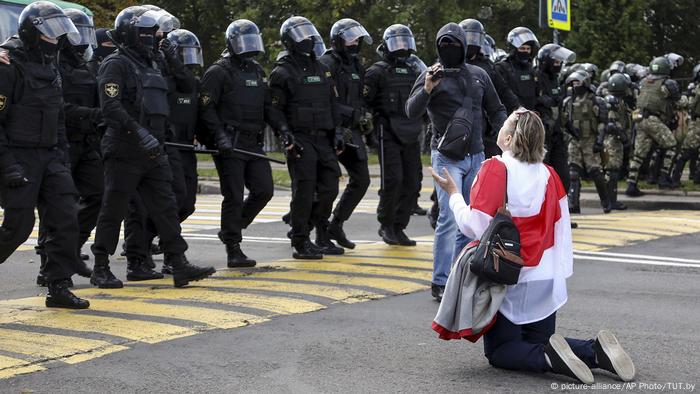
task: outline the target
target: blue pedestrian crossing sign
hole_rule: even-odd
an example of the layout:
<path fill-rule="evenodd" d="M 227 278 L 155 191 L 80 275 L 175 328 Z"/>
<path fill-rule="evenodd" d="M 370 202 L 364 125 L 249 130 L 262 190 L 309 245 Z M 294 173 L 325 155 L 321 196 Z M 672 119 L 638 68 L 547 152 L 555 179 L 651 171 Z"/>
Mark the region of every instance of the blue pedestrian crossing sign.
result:
<path fill-rule="evenodd" d="M 549 27 L 560 30 L 571 31 L 571 17 L 570 0 L 547 0 L 547 18 Z"/>

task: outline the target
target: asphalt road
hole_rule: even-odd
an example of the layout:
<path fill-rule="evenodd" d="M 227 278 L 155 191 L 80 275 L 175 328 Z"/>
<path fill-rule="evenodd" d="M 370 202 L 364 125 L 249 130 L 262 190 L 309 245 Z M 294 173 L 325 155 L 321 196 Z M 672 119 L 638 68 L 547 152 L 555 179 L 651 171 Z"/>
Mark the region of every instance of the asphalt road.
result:
<path fill-rule="evenodd" d="M 371 268 L 415 264 L 394 274 L 376 271 L 376 285 L 354 286 L 358 292 L 346 298 L 326 299 L 322 293 L 295 293 L 297 303 L 279 303 L 274 306 L 298 311 L 276 315 L 239 327 L 209 329 L 167 340 L 116 340 L 137 333 L 101 332 L 99 327 L 81 333 L 83 340 L 104 340 L 124 347 L 101 356 L 67 359 L 57 350 L 55 358 L 34 356 L 0 335 L 0 377 L 3 357 L 35 361 L 27 367 L 38 369 L 28 374 L 8 373 L 0 382 L 0 392 L 72 393 L 133 392 L 163 393 L 182 392 L 341 393 L 392 392 L 523 392 L 588 391 L 566 378 L 498 370 L 489 366 L 483 355 L 482 342 L 440 341 L 430 325 L 438 306 L 427 290 L 430 276 L 426 269 L 430 244 L 425 242 L 411 252 L 387 250 L 380 244 L 364 243 L 354 261 L 352 255 L 340 262 L 326 262 L 328 272 L 343 271 L 347 278 L 367 278 Z M 690 385 L 700 384 L 700 337 L 696 328 L 700 326 L 700 262 L 697 257 L 700 243 L 700 216 L 692 212 L 645 212 L 603 216 L 592 210 L 578 220 L 583 229 L 573 236 L 578 249 L 574 275 L 569 281 L 569 302 L 558 312 L 558 332 L 569 337 L 590 338 L 603 328 L 614 331 L 635 362 L 638 370 L 636 385 L 619 388 L 630 392 L 690 391 Z M 317 266 L 303 267 L 287 261 L 292 251 L 284 241 L 285 226 L 278 222 L 255 224 L 244 234 L 249 237 L 243 246 L 250 256 L 259 259 L 259 267 L 286 267 L 318 273 Z M 38 264 L 31 251 L 18 252 L 0 268 L 0 314 L 4 302 L 40 295 L 43 290 L 32 285 Z M 225 268 L 223 247 L 213 236 L 217 231 L 209 229 L 189 238 L 191 260 Z M 377 221 L 371 213 L 359 213 L 347 224 L 347 232 L 355 239 L 376 241 Z M 0 315 L 0 331 L 24 332 L 32 338 L 39 333 L 74 335 L 70 330 L 25 322 L 3 321 Z M 433 233 L 425 218 L 413 216 L 409 235 L 429 237 Z M 597 391 L 614 390 L 618 381 L 608 373 L 596 373 Z M 136 293 L 166 289 L 164 283 L 134 287 L 133 297 L 156 297 Z M 618 246 L 594 247 L 596 234 Z M 165 315 L 148 319 L 154 322 L 182 322 Z M 262 297 L 273 296 L 264 287 L 248 291 Z M 369 296 L 369 288 L 384 286 L 385 291 L 375 297 Z M 300 302 L 321 304 L 322 308 L 299 309 Z M 115 261 L 115 272 L 123 278 L 124 261 Z M 76 279 L 77 287 L 91 292 L 84 279 Z M 42 308 L 34 306 L 8 313 L 35 312 Z M 648 230 L 638 223 L 645 216 L 650 216 Z M 244 274 L 263 275 L 265 268 L 257 268 Z M 69 345 L 50 341 L 43 344 L 49 348 Z M 204 313 L 197 319 L 210 322 L 216 319 Z M 402 276 L 403 282 L 379 282 Z M 96 317 L 110 318 L 109 313 L 97 311 Z M 232 309 L 255 314 L 255 308 Z M 666 226 L 682 220 L 682 228 Z M 244 290 L 228 288 L 229 294 Z"/>

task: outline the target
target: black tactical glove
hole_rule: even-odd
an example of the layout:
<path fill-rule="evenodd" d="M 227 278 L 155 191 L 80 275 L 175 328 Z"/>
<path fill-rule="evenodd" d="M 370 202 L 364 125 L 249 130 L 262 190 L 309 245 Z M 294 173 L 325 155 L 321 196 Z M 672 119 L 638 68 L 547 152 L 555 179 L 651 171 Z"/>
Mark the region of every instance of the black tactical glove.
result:
<path fill-rule="evenodd" d="M 593 152 L 596 153 L 602 153 L 604 149 L 604 143 L 605 133 L 603 132 L 598 134 L 594 143 L 593 148 Z"/>
<path fill-rule="evenodd" d="M 174 60 L 178 60 L 177 55 L 177 45 L 173 44 L 170 40 L 166 39 L 162 39 L 160 43 L 160 49 L 163 53 L 165 58 L 170 62 Z"/>
<path fill-rule="evenodd" d="M 337 127 L 335 130 L 334 139 L 334 146 L 337 152 L 339 153 L 345 150 L 346 146 L 345 137 L 345 133 L 346 129 L 341 127 Z"/>
<path fill-rule="evenodd" d="M 28 179 L 24 176 L 24 172 L 22 167 L 17 164 L 6 167 L 2 173 L 3 182 L 7 187 L 12 188 L 18 188 L 30 183 Z"/>
<path fill-rule="evenodd" d="M 230 156 L 233 152 L 233 144 L 229 135 L 226 131 L 222 129 L 216 132 L 215 135 L 217 148 L 221 156 Z"/>
<path fill-rule="evenodd" d="M 139 144 L 143 150 L 147 153 L 149 157 L 154 158 L 160 155 L 160 142 L 145 128 L 141 127 L 136 132 L 139 139 Z"/>
<path fill-rule="evenodd" d="M 368 112 L 366 112 L 360 117 L 359 122 L 359 129 L 361 134 L 363 135 L 367 135 L 371 133 L 374 129 L 373 121 L 373 117 L 372 113 Z"/>
<path fill-rule="evenodd" d="M 579 140 L 581 136 L 581 133 L 579 128 L 574 127 L 573 123 L 572 121 L 568 121 L 566 125 L 566 129 L 567 131 L 574 139 Z"/>
<path fill-rule="evenodd" d="M 284 127 L 280 129 L 279 134 L 281 138 L 285 148 L 285 152 L 292 157 L 300 158 L 303 151 L 303 147 L 297 143 L 292 132 L 288 128 Z"/>

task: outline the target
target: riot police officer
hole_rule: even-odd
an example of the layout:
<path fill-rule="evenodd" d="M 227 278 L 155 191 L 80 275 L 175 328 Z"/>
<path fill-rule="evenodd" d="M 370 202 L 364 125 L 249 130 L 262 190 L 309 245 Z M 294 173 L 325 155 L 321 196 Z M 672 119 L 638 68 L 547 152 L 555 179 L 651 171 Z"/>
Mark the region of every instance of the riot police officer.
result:
<path fill-rule="evenodd" d="M 568 155 L 570 175 L 569 200 L 569 209 L 571 213 L 580 213 L 580 199 L 581 177 L 587 174 L 594 182 L 604 213 L 609 213 L 611 209 L 607 191 L 607 186 L 602 167 L 601 154 L 603 150 L 606 127 L 608 122 L 607 105 L 603 99 L 595 95 L 588 74 L 583 70 L 577 70 L 565 80 L 566 86 L 572 89 L 572 96 L 567 97 L 563 103 L 563 115 L 562 119 L 568 132 L 573 136 L 568 147 Z"/>
<path fill-rule="evenodd" d="M 290 233 L 295 259 L 321 259 L 324 254 L 343 254 L 343 249 L 338 247 L 324 234 L 317 238 L 315 246 L 309 239 L 310 230 L 315 226 L 328 221 L 338 189 L 339 170 L 337 155 L 345 149 L 344 133 L 336 105 L 338 99 L 332 72 L 317 59 L 323 47 L 321 37 L 314 25 L 306 17 L 294 16 L 285 21 L 280 28 L 280 36 L 286 51 L 281 53 L 270 76 L 270 85 L 272 97 L 269 120 L 284 142 L 288 155 L 288 165 L 292 182 L 291 221 L 292 229 Z"/>
<path fill-rule="evenodd" d="M 126 213 L 129 200 L 135 192 L 141 198 L 158 230 L 165 255 L 165 262 L 173 267 L 174 286 L 178 287 L 185 286 L 188 282 L 202 279 L 216 272 L 212 267 L 201 268 L 190 264 L 184 255 L 187 245 L 181 235 L 177 204 L 171 185 L 172 173 L 163 148 L 169 111 L 167 83 L 154 61 L 155 54 L 156 32 L 160 29 L 167 32 L 169 26 L 164 26 L 163 14 L 140 6 L 133 6 L 125 9 L 116 16 L 114 29 L 110 33 L 119 49 L 102 62 L 98 78 L 101 107 L 107 127 L 102 143 L 105 172 L 105 192 L 97 226 L 95 242 L 92 246 L 95 262 L 91 283 L 101 288 L 118 288 L 124 286 L 110 271 L 108 256 L 114 253 L 119 239 L 120 224 Z"/>
<path fill-rule="evenodd" d="M 675 163 L 672 178 L 674 186 L 680 186 L 680 181 L 683 170 L 687 161 L 692 160 L 697 158 L 700 151 L 700 82 L 700 63 L 693 68 L 693 82 L 688 87 L 689 91 L 689 110 L 690 120 L 687 134 L 681 146 L 681 151 Z M 700 170 L 690 175 L 696 184 L 700 183 Z"/>
<path fill-rule="evenodd" d="M 622 175 L 624 164 L 625 151 L 631 146 L 631 111 L 624 100 L 629 91 L 629 82 L 624 74 L 620 73 L 615 73 L 608 79 L 607 88 L 609 95 L 604 98 L 608 104 L 609 110 L 608 115 L 609 119 L 604 142 L 604 151 L 606 159 L 604 165 L 608 187 L 608 194 L 611 204 L 611 209 L 622 210 L 627 209 L 624 203 L 617 201 L 617 185 Z"/>
<path fill-rule="evenodd" d="M 519 103 L 518 99 L 501 75 L 496 69 L 494 64 L 489 57 L 482 53 L 483 48 L 487 48 L 486 53 L 493 53 L 493 48 L 491 44 L 486 42 L 486 34 L 482 23 L 474 19 L 464 19 L 459 25 L 465 32 L 467 39 L 467 49 L 466 60 L 467 64 L 478 66 L 487 72 L 498 94 L 500 101 L 506 108 L 509 113 L 517 108 Z M 495 128 L 487 120 L 483 138 L 485 158 L 489 158 L 500 154 L 501 152 L 496 143 L 497 135 L 499 130 Z"/>
<path fill-rule="evenodd" d="M 561 127 L 560 110 L 564 95 L 559 84 L 559 77 L 563 64 L 575 61 L 575 53 L 557 44 L 546 44 L 537 53 L 538 64 L 535 73 L 537 79 L 539 95 L 536 100 L 536 110 L 540 115 L 545 127 L 545 140 L 546 154 L 544 162 L 553 167 L 561 179 L 564 186 L 568 191 L 569 181 L 569 173 L 567 153 L 567 147 Z"/>
<path fill-rule="evenodd" d="M 47 258 L 44 273 L 49 286 L 45 306 L 80 309 L 89 308 L 89 302 L 76 297 L 68 288 L 70 277 L 75 273 L 78 255 L 77 191 L 70 176 L 68 152 L 69 147 L 65 131 L 61 78 L 58 68 L 57 59 L 60 46 L 80 43 L 80 35 L 75 26 L 59 7 L 47 1 L 38 1 L 26 6 L 19 17 L 19 39 L 7 43 L 4 48 L 9 51 L 10 65 L 0 65 L 0 173 L 2 180 L 0 187 L 0 200 L 5 213 L 0 230 L 0 262 L 4 262 L 29 236 L 35 223 L 34 208 L 38 208 L 46 234 L 44 248 Z"/>
<path fill-rule="evenodd" d="M 509 49 L 509 53 L 506 59 L 496 64 L 496 68 L 518 99 L 518 105 L 530 110 L 534 110 L 536 105 L 538 94 L 537 77 L 533 67 L 532 60 L 539 47 L 539 43 L 536 37 L 529 28 L 522 27 L 516 27 L 509 32 L 507 36 L 507 41 Z M 509 112 L 516 108 L 507 108 Z"/>
<path fill-rule="evenodd" d="M 332 26 L 330 34 L 331 49 L 318 59 L 330 69 L 335 81 L 339 96 L 339 107 L 342 126 L 349 131 L 346 137 L 346 150 L 338 156 L 338 160 L 345 168 L 349 176 L 348 184 L 333 212 L 333 218 L 328 227 L 328 235 L 342 247 L 353 249 L 356 245 L 348 239 L 343 229 L 343 223 L 349 219 L 353 211 L 364 196 L 370 184 L 366 147 L 362 137 L 372 131 L 372 118 L 366 107 L 362 93 L 365 70 L 361 64 L 358 55 L 363 46 L 372 44 L 372 39 L 363 26 L 353 19 L 341 19 Z M 319 224 L 317 231 L 324 232 L 323 224 Z"/>
<path fill-rule="evenodd" d="M 412 32 L 406 25 L 394 24 L 384 31 L 382 43 L 377 50 L 384 59 L 368 68 L 365 78 L 363 93 L 367 103 L 374 113 L 376 129 L 379 131 L 381 176 L 380 199 L 377 212 L 380 225 L 379 234 L 385 243 L 392 245 L 414 246 L 416 242 L 408 238 L 404 231 L 408 224 L 415 204 L 415 197 L 421 187 L 418 175 L 421 165 L 419 140 L 422 127 L 422 119 L 408 119 L 405 110 L 405 105 L 415 81 L 422 71 L 409 62 L 410 57 L 416 50 L 415 42 Z"/>
<path fill-rule="evenodd" d="M 637 125 L 637 132 L 634 149 L 629 168 L 628 187 L 625 193 L 629 196 L 636 197 L 643 194 L 637 187 L 640 167 L 651 149 L 652 142 L 658 144 L 661 149 L 665 149 L 665 153 L 658 182 L 659 188 L 668 188 L 672 186 L 670 175 L 671 167 L 676 151 L 676 140 L 669 126 L 677 122 L 674 105 L 681 97 L 680 86 L 676 81 L 670 78 L 671 64 L 668 59 L 660 56 L 651 61 L 649 68 L 651 73 L 641 81 L 640 92 L 637 102 L 638 109 L 641 113 L 642 119 Z"/>
<path fill-rule="evenodd" d="M 226 246 L 228 267 L 252 267 L 257 263 L 245 255 L 241 249 L 242 229 L 247 228 L 272 197 L 274 188 L 270 163 L 264 159 L 250 157 L 231 151 L 234 147 L 264 155 L 262 147 L 267 116 L 270 104 L 270 94 L 266 75 L 262 67 L 254 58 L 264 52 L 263 42 L 257 25 L 249 20 L 240 19 L 231 23 L 226 30 L 226 49 L 223 56 L 207 69 L 203 77 L 200 104 L 202 121 L 210 132 L 209 140 L 219 149 L 219 155 L 213 157 L 218 172 L 223 198 L 221 209 L 221 230 L 218 236 Z M 244 193 L 246 186 L 250 192 L 244 200 Z"/>

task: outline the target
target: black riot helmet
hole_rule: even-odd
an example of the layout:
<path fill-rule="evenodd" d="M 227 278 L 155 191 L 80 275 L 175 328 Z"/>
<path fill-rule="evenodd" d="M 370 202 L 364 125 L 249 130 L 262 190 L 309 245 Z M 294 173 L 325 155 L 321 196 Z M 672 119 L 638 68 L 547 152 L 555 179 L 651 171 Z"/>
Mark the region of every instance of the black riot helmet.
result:
<path fill-rule="evenodd" d="M 91 18 L 87 14 L 82 11 L 77 9 L 70 8 L 64 10 L 65 15 L 69 17 L 80 34 L 80 41 L 74 46 L 89 46 L 93 48 L 97 47 L 97 40 L 94 25 Z"/>
<path fill-rule="evenodd" d="M 539 63 L 544 70 L 553 74 L 557 74 L 561 71 L 562 65 L 555 67 L 554 65 L 554 61 L 560 61 L 562 64 L 574 62 L 576 58 L 576 54 L 572 51 L 564 47 L 557 44 L 550 43 L 543 46 L 537 53 L 537 58 Z"/>
<path fill-rule="evenodd" d="M 350 50 L 354 55 L 360 50 L 360 45 L 364 44 L 371 45 L 373 41 L 365 28 L 358 22 L 349 18 L 344 18 L 334 23 L 330 32 L 330 44 L 333 49 L 341 53 L 346 51 L 346 44 L 358 40 L 358 45 Z"/>
<path fill-rule="evenodd" d="M 625 75 L 626 74 L 618 73 L 610 76 L 608 80 L 608 84 L 607 88 L 610 93 L 617 96 L 621 96 L 626 94 L 628 90 L 629 84 L 630 82 Z"/>
<path fill-rule="evenodd" d="M 415 39 L 409 27 L 401 24 L 395 24 L 390 26 L 383 32 L 382 43 L 378 49 L 378 52 L 389 58 L 397 60 L 405 60 L 409 58 L 411 54 L 415 53 L 416 51 Z"/>
<path fill-rule="evenodd" d="M 252 21 L 245 19 L 239 19 L 230 23 L 226 30 L 226 44 L 228 52 L 233 55 L 241 57 L 253 57 L 265 52 L 261 33 L 257 25 Z"/>
<path fill-rule="evenodd" d="M 496 49 L 496 45 L 495 41 L 490 35 L 486 34 L 485 33 L 484 44 L 481 48 L 481 53 L 486 57 L 492 60 Z"/>
<path fill-rule="evenodd" d="M 540 46 L 539 42 L 533 32 L 529 28 L 523 27 L 516 27 L 509 32 L 507 36 L 507 42 L 510 47 L 511 52 L 516 50 L 523 45 L 531 45 L 533 53 Z"/>
<path fill-rule="evenodd" d="M 670 76 L 673 67 L 670 61 L 665 57 L 658 57 L 653 59 L 650 63 L 649 68 L 651 74 L 654 75 L 666 76 Z"/>
<path fill-rule="evenodd" d="M 195 34 L 185 29 L 178 29 L 169 33 L 165 38 L 175 46 L 180 59 L 184 65 L 196 65 L 203 66 L 203 59 L 201 46 L 199 41 Z"/>
<path fill-rule="evenodd" d="M 317 57 L 322 55 L 325 51 L 322 38 L 315 26 L 306 18 L 301 16 L 292 16 L 283 23 L 280 29 L 280 34 L 281 40 L 286 49 L 291 52 L 305 54 L 309 55 L 313 54 Z"/>
<path fill-rule="evenodd" d="M 459 23 L 459 25 L 465 33 L 467 46 L 466 53 L 466 58 L 471 59 L 477 54 L 481 52 L 481 48 L 485 45 L 485 30 L 481 22 L 475 19 L 466 19 Z"/>
<path fill-rule="evenodd" d="M 619 60 L 615 60 L 617 61 L 612 62 L 608 70 L 611 76 L 612 75 L 618 73 L 624 73 L 625 71 L 625 63 Z"/>
<path fill-rule="evenodd" d="M 581 82 L 583 86 L 588 87 L 590 86 L 590 76 L 584 69 L 580 69 L 573 72 L 566 78 L 565 83 L 567 85 L 571 85 L 575 80 Z"/>
<path fill-rule="evenodd" d="M 599 69 L 595 64 L 591 63 L 583 63 L 582 66 L 583 70 L 585 70 L 588 74 L 591 80 L 595 80 L 598 74 Z"/>
<path fill-rule="evenodd" d="M 74 24 L 61 8 L 53 3 L 46 1 L 36 1 L 26 6 L 21 13 L 18 19 L 18 29 L 19 37 L 25 46 L 30 49 L 35 48 L 39 46 L 40 34 L 52 39 L 59 39 L 65 35 L 69 43 L 75 45 L 80 42 L 80 34 Z"/>
<path fill-rule="evenodd" d="M 696 81 L 700 80 L 700 63 L 693 68 L 692 76 L 694 81 L 698 82 Z"/>

